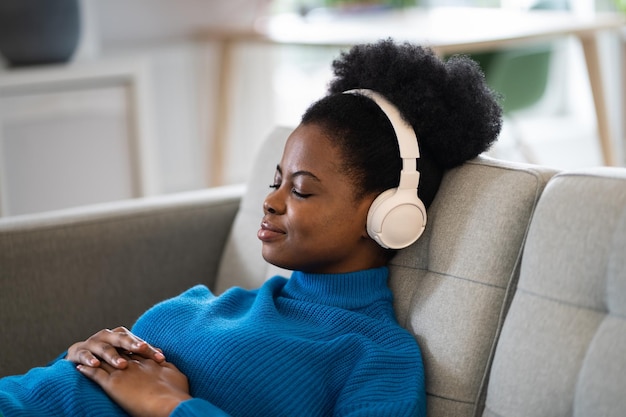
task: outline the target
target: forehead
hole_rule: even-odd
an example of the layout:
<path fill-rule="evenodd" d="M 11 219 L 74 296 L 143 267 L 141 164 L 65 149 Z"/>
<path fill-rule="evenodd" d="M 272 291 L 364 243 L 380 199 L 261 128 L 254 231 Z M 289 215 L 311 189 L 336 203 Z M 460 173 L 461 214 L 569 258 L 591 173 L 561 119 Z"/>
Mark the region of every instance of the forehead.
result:
<path fill-rule="evenodd" d="M 335 175 L 341 174 L 341 168 L 343 164 L 343 157 L 338 147 L 332 143 L 331 139 L 324 135 L 321 129 L 312 123 L 307 125 L 301 125 L 292 132 L 286 143 L 280 165 L 284 174 L 288 171 L 295 172 L 304 170 L 314 173 L 316 176 Z"/>

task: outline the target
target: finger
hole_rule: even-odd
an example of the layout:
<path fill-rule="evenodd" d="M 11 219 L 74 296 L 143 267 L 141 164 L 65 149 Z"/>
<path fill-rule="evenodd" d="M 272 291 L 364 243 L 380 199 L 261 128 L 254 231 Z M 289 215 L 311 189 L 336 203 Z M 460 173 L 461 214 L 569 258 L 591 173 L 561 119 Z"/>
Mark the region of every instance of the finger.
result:
<path fill-rule="evenodd" d="M 91 346 L 92 351 L 97 357 L 101 359 L 101 364 L 106 363 L 111 365 L 116 368 L 120 369 L 124 369 L 127 365 L 128 361 L 120 352 L 116 347 L 108 343 L 101 342 L 103 343 L 97 343 Z"/>
<path fill-rule="evenodd" d="M 150 361 L 154 362 L 153 360 L 149 358 L 145 358 L 139 355 L 137 355 L 130 353 L 123 353 L 125 354 L 121 354 L 122 358 L 126 360 L 128 365 L 132 364 L 133 363 L 142 363 L 145 361 Z"/>
<path fill-rule="evenodd" d="M 92 353 L 87 350 L 83 349 L 84 342 L 77 342 L 72 345 L 68 348 L 67 353 L 65 359 L 73 362 L 77 364 L 83 364 L 89 366 L 99 366 L 99 361 Z"/>
<path fill-rule="evenodd" d="M 105 329 L 92 336 L 87 342 L 90 351 L 96 356 L 119 369 L 124 369 L 127 365 L 127 358 L 122 357 L 120 352 L 127 352 L 143 356 L 159 362 L 165 359 L 164 355 L 156 349 L 123 327 L 119 327 L 113 330 Z"/>
<path fill-rule="evenodd" d="M 140 355 L 146 358 L 152 359 L 158 362 L 165 360 L 165 357 L 161 349 L 154 347 L 134 334 L 124 327 L 119 327 L 111 331 L 114 334 L 118 336 L 118 344 L 115 346 L 122 348 L 131 353 Z"/>
<path fill-rule="evenodd" d="M 123 358 L 119 352 L 128 352 L 152 359 L 159 363 L 165 360 L 165 357 L 160 349 L 155 348 L 132 333 L 127 329 L 122 326 L 112 330 L 106 329 L 100 331 L 93 335 L 85 341 L 76 343 L 69 347 L 66 359 L 76 363 L 94 367 L 100 366 L 104 361 L 120 369 L 124 369 L 127 365 L 127 358 Z"/>
<path fill-rule="evenodd" d="M 119 369 L 107 363 L 102 363 L 102 364 L 100 367 L 102 370 L 108 374 L 110 374 L 115 371 Z"/>
<path fill-rule="evenodd" d="M 102 386 L 105 382 L 110 372 L 105 371 L 103 367 L 93 367 L 81 365 L 80 364 L 76 367 L 79 372 L 95 382 L 99 385 Z"/>
<path fill-rule="evenodd" d="M 121 359 L 116 347 L 119 338 L 122 333 L 120 328 L 113 331 L 108 329 L 101 330 L 84 341 L 75 343 L 69 347 L 66 359 L 76 363 L 94 367 L 101 365 L 102 361 L 108 362 L 118 367 L 122 368 L 126 366 L 125 360 Z"/>
<path fill-rule="evenodd" d="M 144 358 L 153 360 L 160 363 L 164 361 L 165 357 L 161 349 L 158 349 L 152 346 L 148 343 L 144 341 L 134 342 L 132 349 L 129 349 L 128 352 L 136 356 L 140 356 Z"/>
<path fill-rule="evenodd" d="M 77 352 L 78 358 L 78 363 L 81 364 L 92 367 L 97 367 L 101 365 L 101 361 L 89 351 L 87 350 L 80 350 Z"/>

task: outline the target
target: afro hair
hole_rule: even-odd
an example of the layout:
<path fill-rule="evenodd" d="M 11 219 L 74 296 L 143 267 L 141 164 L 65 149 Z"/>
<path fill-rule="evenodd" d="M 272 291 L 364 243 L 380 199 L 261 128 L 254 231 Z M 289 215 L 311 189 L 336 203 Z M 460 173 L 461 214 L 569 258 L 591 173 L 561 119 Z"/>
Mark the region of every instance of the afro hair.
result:
<path fill-rule="evenodd" d="M 331 95 L 353 89 L 371 89 L 383 95 L 397 107 L 416 132 L 421 149 L 443 169 L 455 167 L 487 150 L 496 141 L 502 126 L 502 111 L 499 101 L 499 95 L 489 88 L 485 81 L 483 72 L 476 62 L 465 56 L 454 56 L 445 61 L 437 56 L 431 49 L 408 43 L 397 43 L 389 38 L 375 43 L 358 45 L 343 53 L 332 63 L 334 77 L 327 88 Z"/>

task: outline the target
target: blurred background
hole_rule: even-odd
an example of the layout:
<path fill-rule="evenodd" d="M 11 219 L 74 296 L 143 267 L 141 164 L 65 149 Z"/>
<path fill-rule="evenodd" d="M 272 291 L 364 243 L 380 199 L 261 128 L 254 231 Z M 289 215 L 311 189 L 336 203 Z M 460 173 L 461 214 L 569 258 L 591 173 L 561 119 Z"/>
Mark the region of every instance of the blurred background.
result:
<path fill-rule="evenodd" d="M 620 12 L 624 0 L 389 0 L 383 1 L 277 0 L 1 0 L 0 7 L 0 215 L 4 217 L 143 196 L 165 194 L 245 181 L 258 146 L 275 125 L 295 126 L 306 107 L 322 95 L 331 76 L 330 63 L 340 53 L 341 47 L 278 45 L 235 34 L 249 32 L 269 17 L 290 14 L 306 19 L 341 19 L 356 15 L 389 13 L 404 8 L 465 7 L 518 9 L 565 9 L 584 17 L 599 12 Z M 473 54 L 484 68 L 489 82 L 505 95 L 505 124 L 499 143 L 488 153 L 494 157 L 567 169 L 603 165 L 593 101 L 582 48 L 577 39 L 566 37 L 526 48 Z M 617 165 L 624 165 L 624 28 L 600 34 L 601 67 Z"/>

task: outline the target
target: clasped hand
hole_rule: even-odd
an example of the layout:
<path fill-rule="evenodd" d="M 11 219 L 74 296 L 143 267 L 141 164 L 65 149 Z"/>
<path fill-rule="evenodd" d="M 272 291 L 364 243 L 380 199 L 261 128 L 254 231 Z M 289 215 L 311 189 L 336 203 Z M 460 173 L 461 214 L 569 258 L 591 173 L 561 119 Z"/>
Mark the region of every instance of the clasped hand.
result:
<path fill-rule="evenodd" d="M 73 344 L 68 350 L 66 359 L 77 364 L 77 369 L 100 386 L 115 402 L 133 416 L 168 416 L 180 402 L 190 399 L 187 377 L 172 364 L 166 361 L 164 354 L 123 327 L 110 330 L 105 328 L 84 341 Z"/>

